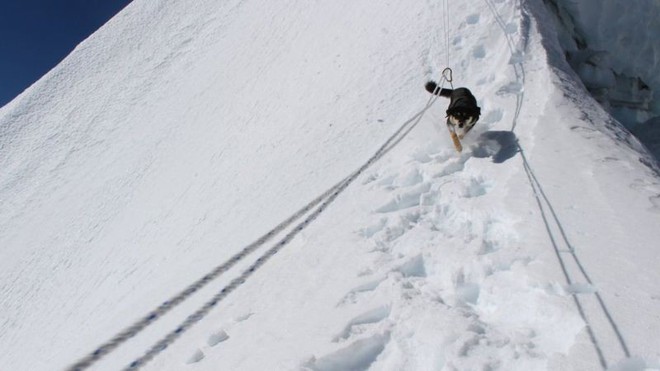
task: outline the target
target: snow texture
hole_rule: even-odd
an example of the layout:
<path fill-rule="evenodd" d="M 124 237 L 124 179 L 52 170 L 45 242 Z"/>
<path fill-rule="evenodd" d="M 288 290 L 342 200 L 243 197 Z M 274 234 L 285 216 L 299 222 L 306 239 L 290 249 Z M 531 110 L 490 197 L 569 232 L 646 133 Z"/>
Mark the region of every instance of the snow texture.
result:
<path fill-rule="evenodd" d="M 657 123 L 660 115 L 660 77 L 656 72 L 660 66 L 660 45 L 657 41 L 657 36 L 660 32 L 660 24 L 657 20 L 660 9 L 660 3 L 656 1 L 643 1 L 632 3 L 622 0 L 611 0 L 603 2 L 598 0 L 573 1 L 569 0 L 549 0 L 557 20 L 562 47 L 566 50 L 570 64 L 595 98 L 618 120 L 631 130 L 646 145 L 656 158 L 660 160 L 660 149 Z"/>
<path fill-rule="evenodd" d="M 145 370 L 660 370 L 660 175 L 645 147 L 591 97 L 565 57 L 563 41 L 551 2 L 492 0 L 405 2 L 338 0 L 325 2 L 246 0 L 184 2 L 136 0 L 76 48 L 62 63 L 0 110 L 0 370 L 62 370 L 89 356 L 98 356 L 90 370 L 121 370 L 140 358 Z M 482 109 L 482 119 L 464 141 L 464 151 L 456 154 L 444 124 L 447 100 L 439 99 L 427 108 L 430 97 L 423 87 L 428 78 L 438 81 L 447 63 L 453 68 L 453 85 L 470 87 Z M 104 355 L 105 343 L 143 318 L 148 326 Z M 230 267 L 214 280 L 204 278 L 226 261 Z M 594 30 L 607 42 L 612 21 Z M 605 1 L 603 18 L 622 1 Z M 174 306 L 173 296 L 188 291 L 191 297 Z M 257 247 L 253 254 L 234 258 L 249 246 Z M 170 332 L 176 340 L 156 346 Z M 584 2 L 579 14 L 598 6 Z M 158 308 L 171 308 L 160 315 L 148 315 Z M 186 291 L 195 280 L 205 284 Z"/>

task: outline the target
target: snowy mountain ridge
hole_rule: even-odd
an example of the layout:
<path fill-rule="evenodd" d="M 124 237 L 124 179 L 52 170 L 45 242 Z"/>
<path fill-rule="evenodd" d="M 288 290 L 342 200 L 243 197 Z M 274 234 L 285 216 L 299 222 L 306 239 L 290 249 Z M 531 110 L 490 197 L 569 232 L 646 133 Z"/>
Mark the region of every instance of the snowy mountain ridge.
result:
<path fill-rule="evenodd" d="M 0 111 L 0 268 L 0 349 L 0 370 L 65 369 L 223 264 L 228 268 L 189 298 L 92 365 L 92 369 L 121 369 L 150 353 L 144 369 L 321 370 L 637 370 L 660 369 L 660 281 L 657 256 L 660 215 L 660 182 L 643 147 L 591 99 L 567 64 L 554 26 L 542 1 L 499 1 L 378 3 L 357 1 L 275 3 L 259 0 L 216 2 L 208 0 L 191 7 L 183 3 L 135 1 L 76 49 L 62 64 Z M 454 85 L 471 87 L 484 113 L 460 154 L 455 153 L 444 127 L 446 101 L 438 100 L 426 111 L 425 80 L 438 79 L 447 59 L 454 70 Z M 163 350 L 157 344 L 228 287 L 234 287 Z M 272 237 L 236 263 L 231 262 L 261 236 Z M 402 140 L 392 134 L 409 124 L 417 124 Z M 293 215 L 299 222 L 275 228 Z"/>

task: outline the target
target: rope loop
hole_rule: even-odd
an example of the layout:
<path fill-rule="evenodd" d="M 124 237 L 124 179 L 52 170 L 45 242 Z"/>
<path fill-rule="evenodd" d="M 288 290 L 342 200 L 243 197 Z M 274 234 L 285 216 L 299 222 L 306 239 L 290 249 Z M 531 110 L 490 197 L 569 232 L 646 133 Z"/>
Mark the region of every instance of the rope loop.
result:
<path fill-rule="evenodd" d="M 446 67 L 442 72 L 442 76 L 445 81 L 449 82 L 453 90 L 453 72 L 451 68 L 450 67 Z"/>
<path fill-rule="evenodd" d="M 446 81 L 451 83 L 453 80 L 453 72 L 451 68 L 450 67 L 446 67 L 442 72 L 442 76 L 444 77 Z"/>

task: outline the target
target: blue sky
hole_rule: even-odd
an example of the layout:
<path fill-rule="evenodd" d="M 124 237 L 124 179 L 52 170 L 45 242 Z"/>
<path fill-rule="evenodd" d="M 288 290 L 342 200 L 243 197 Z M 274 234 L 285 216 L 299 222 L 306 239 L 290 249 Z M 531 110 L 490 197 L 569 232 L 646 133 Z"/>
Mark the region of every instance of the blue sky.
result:
<path fill-rule="evenodd" d="M 72 51 L 75 46 L 96 30 L 130 2 L 132 0 L 0 0 L 0 106 L 3 106 L 51 69 Z"/>

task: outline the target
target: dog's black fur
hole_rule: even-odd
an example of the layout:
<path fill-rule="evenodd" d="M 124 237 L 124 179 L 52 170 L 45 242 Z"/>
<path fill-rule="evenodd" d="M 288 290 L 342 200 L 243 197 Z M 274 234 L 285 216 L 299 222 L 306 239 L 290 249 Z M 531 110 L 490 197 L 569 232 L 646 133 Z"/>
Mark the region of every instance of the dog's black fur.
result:
<path fill-rule="evenodd" d="M 425 88 L 430 93 L 449 98 L 451 103 L 446 111 L 447 115 L 447 125 L 450 131 L 455 132 L 459 129 L 463 131 L 458 135 L 462 138 L 475 125 L 479 118 L 481 113 L 480 109 L 477 105 L 476 99 L 472 94 L 469 89 L 463 87 L 455 89 L 451 89 L 439 88 L 433 80 L 426 83 Z"/>

